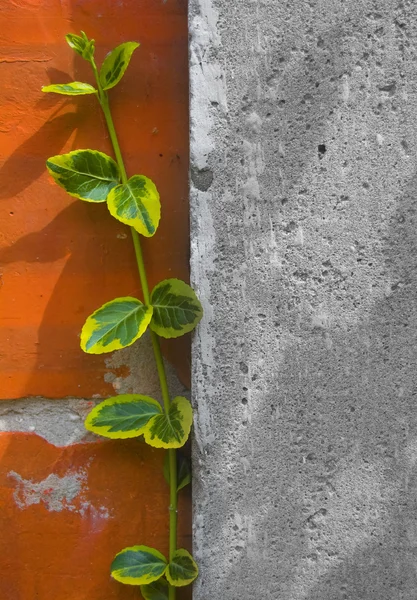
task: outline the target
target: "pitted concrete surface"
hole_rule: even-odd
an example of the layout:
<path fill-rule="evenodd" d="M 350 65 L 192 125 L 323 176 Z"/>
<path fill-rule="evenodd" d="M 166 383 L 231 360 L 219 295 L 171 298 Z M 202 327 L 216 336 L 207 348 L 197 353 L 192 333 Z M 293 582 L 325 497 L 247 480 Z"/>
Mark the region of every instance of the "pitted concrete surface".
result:
<path fill-rule="evenodd" d="M 219 599 L 230 600 L 415 600 L 417 596 L 417 217 L 416 133 L 417 125 L 417 3 L 409 0 L 358 1 L 190 0 L 192 211 L 192 279 L 206 307 L 205 317 L 194 340 L 193 394 L 196 411 L 194 454 L 194 551 L 202 572 L 194 590 L 195 600 Z"/>

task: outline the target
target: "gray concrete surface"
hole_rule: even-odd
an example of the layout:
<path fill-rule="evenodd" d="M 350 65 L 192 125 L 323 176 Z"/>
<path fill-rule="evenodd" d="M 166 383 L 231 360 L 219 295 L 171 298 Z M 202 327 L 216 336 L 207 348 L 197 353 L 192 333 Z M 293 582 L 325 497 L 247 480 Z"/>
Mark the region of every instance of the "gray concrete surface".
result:
<path fill-rule="evenodd" d="M 417 230 L 416 130 L 417 126 L 417 3 L 409 0 L 291 0 L 190 0 L 192 211 L 192 278 L 207 311 L 194 341 L 193 394 L 196 413 L 194 453 L 194 551 L 201 570 L 193 600 L 416 600 L 417 596 Z"/>

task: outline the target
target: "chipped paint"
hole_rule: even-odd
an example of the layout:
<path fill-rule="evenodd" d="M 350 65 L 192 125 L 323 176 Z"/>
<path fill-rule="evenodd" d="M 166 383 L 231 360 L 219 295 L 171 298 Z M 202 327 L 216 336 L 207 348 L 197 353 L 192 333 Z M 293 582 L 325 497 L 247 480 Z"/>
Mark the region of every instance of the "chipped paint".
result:
<path fill-rule="evenodd" d="M 74 511 L 79 509 L 73 502 L 81 493 L 83 483 L 86 479 L 86 471 L 70 473 L 64 477 L 60 477 L 55 474 L 51 474 L 43 480 L 39 482 L 35 482 L 29 479 L 25 479 L 20 475 L 13 471 L 9 471 L 9 477 L 15 481 L 15 490 L 13 496 L 16 503 L 19 508 L 24 509 L 32 505 L 43 503 L 50 512 L 65 510 Z"/>
<path fill-rule="evenodd" d="M 105 381 L 112 384 L 115 394 L 121 394 L 138 393 L 148 395 L 158 399 L 160 396 L 160 387 L 158 375 L 149 335 L 147 332 L 143 337 L 138 340 L 134 345 L 120 350 L 112 354 L 105 358 L 106 367 L 110 371 L 105 374 Z M 166 359 L 165 364 L 168 382 L 172 395 L 187 395 L 188 393 L 184 385 L 179 381 L 174 368 Z"/>
<path fill-rule="evenodd" d="M 84 429 L 84 420 L 88 413 L 94 406 L 96 402 L 92 400 L 67 399 L 54 403 L 47 399 L 38 397 L 11 401 L 4 401 L 0 403 L 0 432 L 8 432 L 12 431 L 36 433 L 55 446 L 63 446 L 82 441 L 92 441 L 96 438 Z"/>
<path fill-rule="evenodd" d="M 94 524 L 93 529 L 99 529 L 101 520 L 110 518 L 110 511 L 104 506 L 95 507 L 87 498 L 87 470 L 81 469 L 77 471 L 71 471 L 61 477 L 52 473 L 42 480 L 37 482 L 30 479 L 24 479 L 18 472 L 10 471 L 7 476 L 16 482 L 13 497 L 16 504 L 22 510 L 37 504 L 43 504 L 48 511 L 53 512 L 68 511 L 77 513 L 86 518 L 90 519 Z"/>

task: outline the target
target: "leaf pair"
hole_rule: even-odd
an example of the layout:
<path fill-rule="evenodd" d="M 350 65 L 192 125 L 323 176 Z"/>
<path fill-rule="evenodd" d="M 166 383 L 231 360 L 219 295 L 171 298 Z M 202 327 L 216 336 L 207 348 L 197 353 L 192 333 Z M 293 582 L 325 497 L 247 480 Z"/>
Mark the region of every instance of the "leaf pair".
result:
<path fill-rule="evenodd" d="M 160 336 L 167 338 L 175 338 L 193 330 L 202 317 L 202 307 L 192 288 L 182 281 L 177 279 L 167 279 L 156 285 L 151 294 L 149 307 L 145 305 L 139 300 L 132 297 L 123 297 L 115 299 L 105 304 L 88 317 L 82 329 L 81 336 L 81 347 L 84 352 L 91 354 L 101 354 L 124 348 L 132 344 L 143 335 L 148 326 Z"/>
<path fill-rule="evenodd" d="M 183 446 L 187 440 L 191 429 L 192 421 L 192 408 L 190 403 L 186 398 L 179 396 L 173 399 L 168 414 L 164 413 L 159 403 L 151 397 L 133 394 L 128 394 L 110 398 L 97 405 L 89 414 L 85 422 L 86 429 L 101 436 L 112 439 L 125 439 L 137 437 L 143 435 L 146 443 L 153 447 L 166 449 L 179 448 Z"/>
<path fill-rule="evenodd" d="M 135 49 L 139 47 L 139 44 L 135 42 L 126 42 L 118 46 L 107 55 L 100 70 L 99 77 L 100 87 L 104 90 L 110 89 L 117 85 L 122 78 L 129 64 L 132 55 Z M 76 81 L 65 84 L 53 84 L 42 88 L 43 92 L 74 96 L 75 95 L 93 94 L 99 92 L 92 85 Z M 71 48 L 85 59 L 94 65 L 94 58 L 95 44 L 94 40 L 89 40 L 83 31 L 81 37 L 74 34 L 68 34 L 66 37 L 67 41 Z"/>
<path fill-rule="evenodd" d="M 169 564 L 163 554 L 152 548 L 143 545 L 126 548 L 116 555 L 111 566 L 111 574 L 113 578 L 122 583 L 141 586 L 141 592 L 145 599 L 154 600 L 168 598 L 165 581 L 160 579 L 164 575 L 170 584 L 175 587 L 182 587 L 190 584 L 198 575 L 198 567 L 189 552 L 184 549 L 177 549 Z M 158 581 L 159 585 L 153 583 Z"/>
<path fill-rule="evenodd" d="M 82 200 L 90 202 L 107 202 L 110 213 L 121 222 L 133 227 L 139 233 L 146 237 L 154 236 L 159 223 L 161 210 L 159 194 L 155 185 L 150 179 L 142 175 L 134 175 L 125 183 L 120 183 L 121 177 L 117 163 L 110 157 L 101 152 L 87 149 L 74 151 L 67 154 L 53 156 L 47 160 L 46 165 L 50 174 L 54 179 L 56 183 L 66 190 L 68 194 Z"/>

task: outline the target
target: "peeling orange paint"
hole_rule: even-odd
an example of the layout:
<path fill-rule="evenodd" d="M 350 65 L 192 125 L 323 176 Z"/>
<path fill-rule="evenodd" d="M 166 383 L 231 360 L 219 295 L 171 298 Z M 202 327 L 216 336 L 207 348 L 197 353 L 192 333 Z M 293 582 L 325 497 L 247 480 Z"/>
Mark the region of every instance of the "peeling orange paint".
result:
<path fill-rule="evenodd" d="M 2 83 L 0 98 L 0 371 L 0 399 L 8 399 L 38 395 L 50 398 L 108 396 L 115 391 L 106 380 L 105 356 L 85 356 L 79 348 L 79 332 L 86 317 L 100 305 L 118 295 L 141 295 L 129 231 L 110 217 L 104 206 L 74 201 L 51 181 L 45 170 L 45 161 L 50 155 L 90 147 L 111 153 L 108 137 L 97 103 L 90 97 L 71 99 L 41 95 L 41 85 L 72 80 L 92 81 L 88 67 L 65 43 L 64 34 L 82 29 L 96 39 L 99 62 L 107 51 L 123 41 L 136 40 L 141 43 L 121 84 L 111 92 L 111 104 L 129 174 L 141 172 L 155 180 L 161 194 L 162 220 L 155 239 L 143 241 L 151 286 L 166 277 L 188 278 L 188 133 L 187 1 L 171 0 L 166 3 L 149 0 L 88 0 L 0 0 L 0 76 Z M 164 343 L 165 353 L 187 382 L 189 375 L 189 340 L 182 339 Z"/>
<path fill-rule="evenodd" d="M 168 530 L 168 487 L 162 476 L 163 452 L 151 448 L 136 440 L 126 442 L 100 441 L 57 448 L 34 434 L 4 433 L 0 435 L 0 524 L 1 530 L 0 599 L 27 600 L 34 598 L 41 600 L 132 600 L 140 598 L 137 587 L 123 585 L 111 579 L 108 570 L 115 554 L 125 547 L 140 544 L 150 545 L 167 554 Z M 190 489 L 182 491 L 179 512 L 180 531 L 179 545 L 190 548 Z M 190 599 L 190 589 L 183 589 L 178 596 L 179 600 Z"/>

